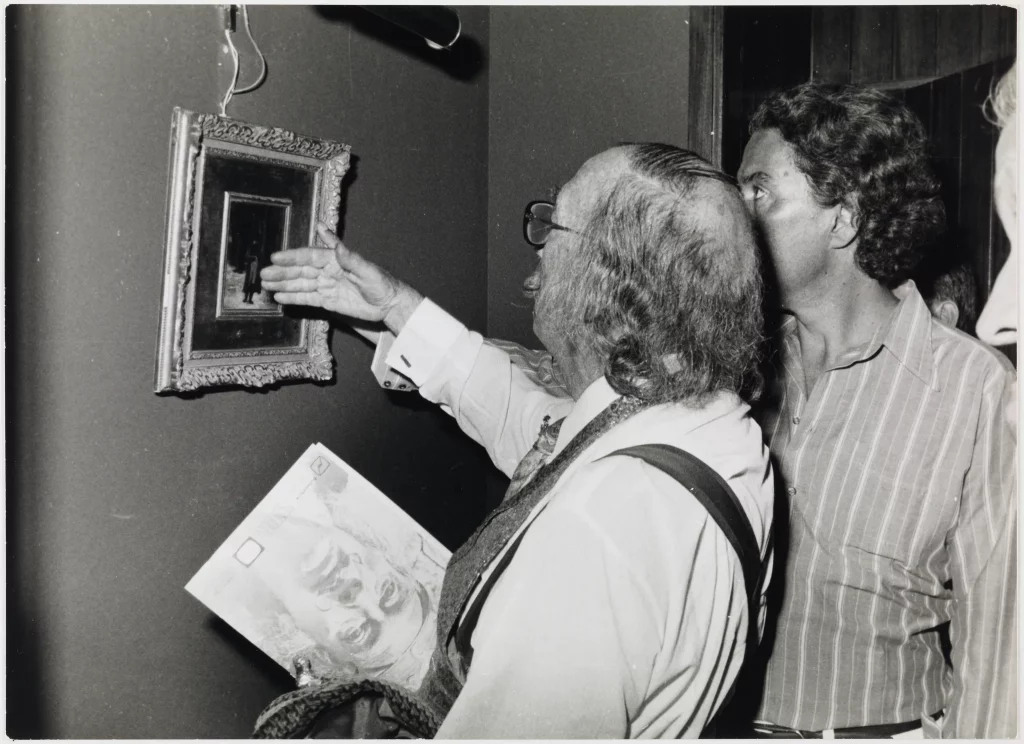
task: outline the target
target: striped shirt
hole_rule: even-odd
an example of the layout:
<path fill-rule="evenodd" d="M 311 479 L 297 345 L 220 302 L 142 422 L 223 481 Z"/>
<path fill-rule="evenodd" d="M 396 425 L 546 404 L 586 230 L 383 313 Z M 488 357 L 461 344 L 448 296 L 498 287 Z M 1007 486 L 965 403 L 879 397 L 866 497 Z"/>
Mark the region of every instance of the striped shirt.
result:
<path fill-rule="evenodd" d="M 980 342 L 933 319 L 915 287 L 910 282 L 897 292 L 901 302 L 867 345 L 848 351 L 806 391 L 795 318 L 783 325 L 776 380 L 758 415 L 782 482 L 776 503 L 789 511 L 788 534 L 778 544 L 779 563 L 785 567 L 782 599 L 758 719 L 808 731 L 908 721 L 945 709 L 940 725 L 943 737 L 1014 737 L 1016 732 L 1016 435 L 1004 414 L 1015 388 L 1015 374 L 1007 360 Z M 944 662 L 940 627 L 949 622 L 952 669 Z"/>

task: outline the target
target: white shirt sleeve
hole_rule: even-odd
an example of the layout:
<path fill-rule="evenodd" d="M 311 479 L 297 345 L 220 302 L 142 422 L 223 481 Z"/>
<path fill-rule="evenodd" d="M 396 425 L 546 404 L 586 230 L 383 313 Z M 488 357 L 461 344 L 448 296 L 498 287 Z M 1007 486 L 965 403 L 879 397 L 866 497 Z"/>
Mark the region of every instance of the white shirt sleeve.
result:
<path fill-rule="evenodd" d="M 567 414 L 573 404 L 572 400 L 550 394 L 511 363 L 508 352 L 483 343 L 482 335 L 470 331 L 461 323 L 428 299 L 424 300 L 409 319 L 387 354 L 387 364 L 408 377 L 418 386 L 423 397 L 438 404 L 455 418 L 461 429 L 485 448 L 496 466 L 510 478 L 520 461 L 534 444 L 545 416 L 555 420 Z"/>
<path fill-rule="evenodd" d="M 464 687 L 438 733 L 438 738 L 604 738 L 697 736 L 726 693 L 738 667 L 730 661 L 739 658 L 746 603 L 731 547 L 720 531 L 709 526 L 709 515 L 670 478 L 639 462 L 591 464 L 565 486 L 572 498 L 552 503 L 528 529 L 518 551 L 485 603 L 472 636 L 474 655 Z"/>
<path fill-rule="evenodd" d="M 417 386 L 421 386 L 441 362 L 460 334 L 466 331 L 465 326 L 426 297 L 410 317 L 387 354 L 386 364 L 410 378 Z"/>

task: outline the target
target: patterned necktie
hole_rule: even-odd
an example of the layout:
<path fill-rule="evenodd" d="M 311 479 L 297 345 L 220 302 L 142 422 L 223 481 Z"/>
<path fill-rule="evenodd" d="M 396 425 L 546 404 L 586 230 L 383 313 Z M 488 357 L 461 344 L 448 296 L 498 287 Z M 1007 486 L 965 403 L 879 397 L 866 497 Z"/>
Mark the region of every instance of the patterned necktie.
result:
<path fill-rule="evenodd" d="M 549 424 L 551 416 L 545 416 L 538 437 L 531 449 L 521 461 L 514 472 L 504 498 L 503 503 L 511 498 L 523 488 L 549 459 L 556 443 L 564 418 Z"/>

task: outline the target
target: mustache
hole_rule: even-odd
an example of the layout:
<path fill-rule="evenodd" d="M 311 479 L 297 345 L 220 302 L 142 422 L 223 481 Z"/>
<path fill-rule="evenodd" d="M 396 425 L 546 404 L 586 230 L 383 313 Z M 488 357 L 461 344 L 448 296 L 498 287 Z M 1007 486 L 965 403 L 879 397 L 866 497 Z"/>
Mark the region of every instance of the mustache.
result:
<path fill-rule="evenodd" d="M 538 272 L 534 272 L 525 279 L 522 285 L 522 294 L 529 299 L 533 299 L 542 286 Z"/>

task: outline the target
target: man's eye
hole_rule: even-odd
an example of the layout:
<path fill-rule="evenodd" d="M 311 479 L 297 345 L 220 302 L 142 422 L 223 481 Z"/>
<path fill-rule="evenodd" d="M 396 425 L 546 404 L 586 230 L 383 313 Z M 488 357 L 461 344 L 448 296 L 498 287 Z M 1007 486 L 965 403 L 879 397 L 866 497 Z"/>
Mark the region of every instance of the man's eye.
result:
<path fill-rule="evenodd" d="M 767 192 L 759 186 L 755 185 L 752 188 L 752 195 L 755 200 L 767 195 Z"/>

